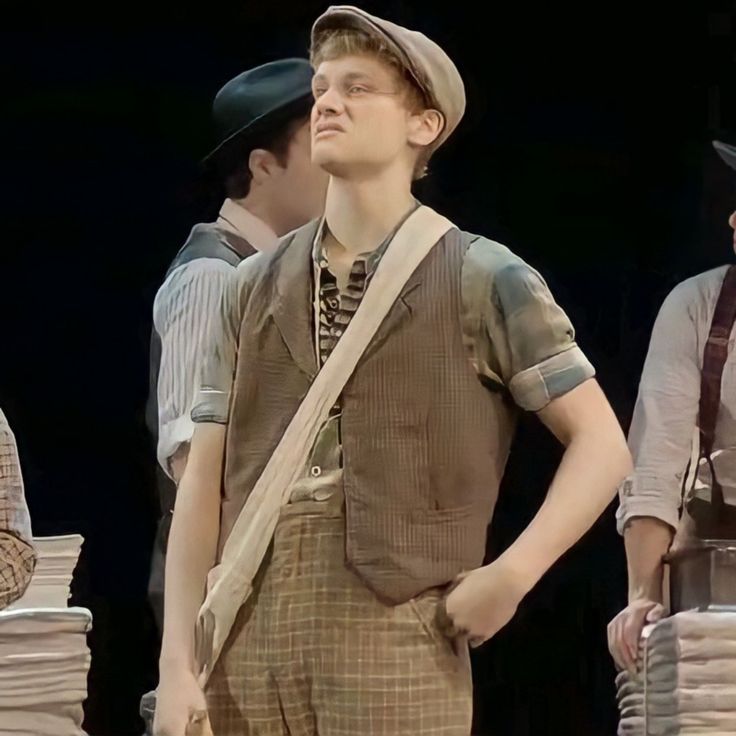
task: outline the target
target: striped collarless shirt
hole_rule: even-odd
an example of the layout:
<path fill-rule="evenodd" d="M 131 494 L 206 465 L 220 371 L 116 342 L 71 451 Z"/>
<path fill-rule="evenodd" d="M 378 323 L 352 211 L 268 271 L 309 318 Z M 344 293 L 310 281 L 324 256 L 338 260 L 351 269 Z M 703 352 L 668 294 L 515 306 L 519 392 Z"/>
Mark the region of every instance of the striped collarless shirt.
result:
<path fill-rule="evenodd" d="M 155 297 L 153 308 L 153 323 L 161 341 L 161 360 L 156 390 L 158 402 L 158 432 L 157 459 L 164 471 L 171 476 L 169 461 L 181 446 L 190 443 L 194 428 L 190 414 L 200 384 L 202 349 L 210 332 L 213 315 L 218 316 L 223 296 L 235 268 L 222 259 L 204 257 L 189 261 L 173 269 L 168 275 Z M 244 239 L 258 251 L 271 252 L 277 247 L 278 238 L 267 224 L 229 198 L 223 205 L 216 223 L 219 228 L 229 230 Z"/>

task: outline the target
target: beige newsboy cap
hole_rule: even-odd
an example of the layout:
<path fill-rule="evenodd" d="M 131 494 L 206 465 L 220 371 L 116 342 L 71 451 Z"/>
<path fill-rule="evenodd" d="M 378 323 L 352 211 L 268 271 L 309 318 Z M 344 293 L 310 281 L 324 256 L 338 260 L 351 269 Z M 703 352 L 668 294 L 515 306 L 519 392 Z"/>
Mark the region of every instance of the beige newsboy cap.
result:
<path fill-rule="evenodd" d="M 406 29 L 389 21 L 381 19 L 353 6 L 332 6 L 313 24 L 311 41 L 313 49 L 319 45 L 320 37 L 327 32 L 342 29 L 354 29 L 378 36 L 385 40 L 397 55 L 429 101 L 446 118 L 442 132 L 432 148 L 436 149 L 446 141 L 457 127 L 465 113 L 466 97 L 463 81 L 455 65 L 446 53 L 434 42 L 421 33 Z"/>

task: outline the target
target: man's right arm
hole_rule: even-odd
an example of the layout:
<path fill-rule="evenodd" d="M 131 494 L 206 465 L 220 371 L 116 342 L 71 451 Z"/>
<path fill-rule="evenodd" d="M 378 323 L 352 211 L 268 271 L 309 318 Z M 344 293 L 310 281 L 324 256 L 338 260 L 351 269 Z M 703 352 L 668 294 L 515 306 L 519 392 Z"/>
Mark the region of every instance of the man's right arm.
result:
<path fill-rule="evenodd" d="M 163 638 L 159 669 L 160 675 L 154 726 L 155 736 L 185 736 L 187 725 L 195 714 L 206 711 L 206 701 L 197 680 L 194 634 L 198 613 L 205 595 L 207 577 L 215 562 L 219 531 L 221 474 L 225 441 L 225 426 L 213 423 L 203 423 L 195 427 L 189 457 L 177 494 L 167 553 Z"/>
<path fill-rule="evenodd" d="M 195 427 L 187 463 L 178 490 L 167 555 L 165 602 L 165 622 L 161 658 L 161 667 L 185 667 L 194 671 L 194 630 L 198 612 L 204 598 L 207 575 L 214 566 L 219 533 L 221 483 L 225 438 L 225 425 L 203 422 Z"/>
<path fill-rule="evenodd" d="M 184 736 L 187 722 L 198 711 L 206 711 L 205 698 L 197 682 L 194 634 L 198 613 L 206 593 L 207 576 L 215 564 L 220 530 L 220 509 L 227 423 L 229 419 L 229 399 L 236 361 L 238 334 L 241 316 L 240 288 L 242 271 L 235 270 L 223 295 L 221 307 L 213 322 L 211 340 L 206 347 L 202 367 L 200 390 L 191 415 L 195 427 L 184 470 L 178 488 L 167 554 L 163 637 L 160 664 L 160 674 L 154 731 L 159 736 Z"/>
<path fill-rule="evenodd" d="M 694 428 L 696 424 L 700 388 L 699 340 L 692 285 L 687 283 L 677 287 L 664 302 L 654 326 L 629 435 L 629 444 L 635 463 L 634 473 L 620 487 L 621 504 L 617 513 L 618 527 L 625 539 L 628 573 L 628 606 L 609 623 L 608 635 L 610 652 L 620 667 L 635 671 L 640 636 L 644 624 L 655 621 L 663 615 L 663 558 L 669 549 L 678 524 L 683 476 L 690 455 Z"/>
<path fill-rule="evenodd" d="M 673 529 L 666 523 L 654 517 L 635 517 L 627 525 L 624 534 L 627 561 L 628 579 L 628 600 L 629 604 L 639 600 L 646 600 L 663 604 L 663 557 L 669 550 L 673 537 Z"/>

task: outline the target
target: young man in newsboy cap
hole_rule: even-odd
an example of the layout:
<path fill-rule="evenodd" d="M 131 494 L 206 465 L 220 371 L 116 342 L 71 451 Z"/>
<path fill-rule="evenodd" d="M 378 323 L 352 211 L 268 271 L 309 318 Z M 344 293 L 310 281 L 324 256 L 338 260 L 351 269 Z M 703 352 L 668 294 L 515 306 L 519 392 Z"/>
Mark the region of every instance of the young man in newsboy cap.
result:
<path fill-rule="evenodd" d="M 460 230 L 412 198 L 411 185 L 460 122 L 465 106 L 463 83 L 451 59 L 430 39 L 352 7 L 335 7 L 316 20 L 312 40 L 313 86 L 312 157 L 330 175 L 325 216 L 287 237 L 274 255 L 257 256 L 237 269 L 193 417 L 198 423 L 174 521 L 168 605 L 175 611 L 164 635 L 158 733 L 181 736 L 188 720 L 209 718 L 214 734 L 329 736 L 468 736 L 471 724 L 472 691 L 467 644 L 480 645 L 509 621 L 519 603 L 548 567 L 593 524 L 630 468 L 624 437 L 564 314 L 537 273 L 503 246 Z M 482 568 L 486 537 L 519 408 L 534 412 L 568 448 L 543 506 L 523 535 L 499 559 Z"/>

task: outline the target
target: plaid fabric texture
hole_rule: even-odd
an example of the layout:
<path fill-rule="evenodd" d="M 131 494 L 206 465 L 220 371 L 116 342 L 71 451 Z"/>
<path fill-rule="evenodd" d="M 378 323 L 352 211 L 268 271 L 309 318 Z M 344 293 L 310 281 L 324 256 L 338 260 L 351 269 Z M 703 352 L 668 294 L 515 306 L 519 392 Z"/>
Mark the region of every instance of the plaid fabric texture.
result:
<path fill-rule="evenodd" d="M 0 609 L 9 605 L 22 596 L 30 581 L 35 565 L 35 553 L 32 543 L 30 519 L 24 495 L 24 491 L 15 438 L 2 411 L 0 411 Z"/>
<path fill-rule="evenodd" d="M 345 564 L 345 523 L 338 492 L 326 503 L 307 501 L 285 507 L 269 556 L 262 567 L 250 598 L 241 611 L 206 691 L 213 732 L 218 736 L 434 736 L 466 736 L 470 733 L 472 713 L 472 686 L 467 648 L 456 654 L 452 642 L 441 635 L 434 622 L 435 609 L 442 592 L 435 589 L 396 607 L 383 604 Z"/>

